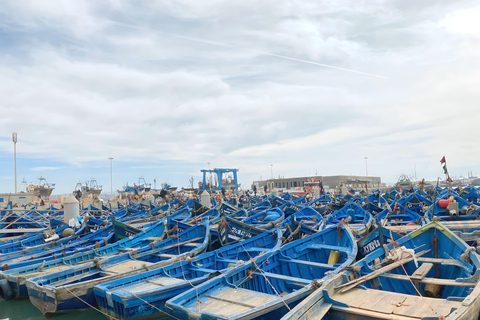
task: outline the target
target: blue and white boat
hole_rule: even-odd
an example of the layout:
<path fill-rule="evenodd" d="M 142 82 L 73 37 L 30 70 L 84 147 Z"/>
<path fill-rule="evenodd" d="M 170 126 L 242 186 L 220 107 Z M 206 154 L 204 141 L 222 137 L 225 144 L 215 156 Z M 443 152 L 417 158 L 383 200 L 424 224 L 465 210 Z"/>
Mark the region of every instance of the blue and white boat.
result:
<path fill-rule="evenodd" d="M 161 268 L 95 286 L 94 291 L 100 310 L 117 319 L 136 319 L 157 318 L 163 316 L 160 311 L 165 311 L 165 302 L 169 299 L 192 288 L 210 279 L 231 268 L 255 258 L 260 255 L 277 249 L 282 245 L 281 233 L 278 229 L 265 232 L 252 238 L 224 247 L 212 252 L 204 253 L 187 261 L 183 260 Z"/>
<path fill-rule="evenodd" d="M 357 245 L 351 232 L 344 226 L 332 226 L 311 236 L 292 242 L 273 252 L 268 253 L 243 265 L 238 266 L 225 273 L 167 301 L 166 308 L 167 312 L 172 319 L 278 319 L 315 290 L 322 283 L 353 262 L 357 253 Z"/>

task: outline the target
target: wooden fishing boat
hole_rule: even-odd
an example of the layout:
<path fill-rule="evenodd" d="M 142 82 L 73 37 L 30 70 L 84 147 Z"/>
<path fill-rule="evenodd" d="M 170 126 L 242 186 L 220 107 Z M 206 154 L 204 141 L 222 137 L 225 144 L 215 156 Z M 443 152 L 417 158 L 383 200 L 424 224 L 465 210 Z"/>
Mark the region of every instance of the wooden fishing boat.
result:
<path fill-rule="evenodd" d="M 169 299 L 192 288 L 212 278 L 229 269 L 252 259 L 262 254 L 278 249 L 282 243 L 280 229 L 265 232 L 256 236 L 219 249 L 215 251 L 202 254 L 187 261 L 180 261 L 165 267 L 99 285 L 93 289 L 100 309 L 106 313 L 117 319 L 158 318 L 163 316 L 160 311 L 165 311 L 165 302 Z"/>
<path fill-rule="evenodd" d="M 429 209 L 425 214 L 425 217 L 431 220 L 438 219 L 442 221 L 474 220 L 480 215 L 480 210 L 477 205 L 470 204 L 467 200 L 463 199 L 454 193 L 446 193 L 437 200 Z"/>
<path fill-rule="evenodd" d="M 257 235 L 262 234 L 265 230 L 261 229 L 234 219 L 227 216 L 219 222 L 218 226 L 216 230 L 216 236 L 221 246 L 225 246 L 230 245 L 239 241 L 251 238 Z M 211 235 L 215 235 L 213 231 Z"/>
<path fill-rule="evenodd" d="M 253 226 L 258 228 L 267 230 L 272 228 L 279 223 L 285 218 L 285 213 L 278 208 L 272 208 L 255 214 L 245 219 L 244 223 L 253 225 Z"/>
<path fill-rule="evenodd" d="M 427 208 L 431 206 L 433 202 L 425 196 L 421 195 L 418 191 L 415 192 L 403 197 L 398 200 L 398 204 L 405 207 L 407 209 L 415 212 L 422 215 L 424 214 L 424 208 L 427 207 Z"/>
<path fill-rule="evenodd" d="M 397 240 L 396 244 L 389 244 L 386 249 L 380 248 L 353 265 L 351 270 L 334 277 L 301 303 L 281 320 L 326 319 L 360 319 L 364 320 L 383 319 L 400 319 L 404 320 L 425 319 L 465 320 L 478 319 L 480 308 L 480 258 L 475 251 L 440 223 L 432 222 Z"/>
<path fill-rule="evenodd" d="M 45 244 L 32 247 L 22 250 L 0 255 L 0 263 L 3 267 L 6 263 L 8 265 L 22 261 L 37 259 L 43 259 L 48 260 L 55 259 L 57 257 L 70 255 L 80 251 L 86 251 L 94 247 L 98 242 L 101 246 L 106 245 L 113 235 L 111 227 L 106 227 L 92 233 L 83 235 L 74 240 L 73 236 L 68 243 L 62 243 L 58 244 L 55 240 Z"/>
<path fill-rule="evenodd" d="M 209 240 L 209 222 L 205 221 L 165 240 L 154 244 L 146 250 L 139 249 L 135 251 L 106 258 L 99 261 L 89 262 L 73 268 L 30 279 L 26 283 L 30 301 L 44 314 L 52 314 L 75 310 L 85 309 L 97 305 L 92 289 L 96 285 L 159 268 L 180 260 L 203 252 L 207 248 Z"/>
<path fill-rule="evenodd" d="M 154 241 L 163 239 L 166 229 L 164 221 L 159 221 L 153 226 L 132 237 L 101 247 L 90 250 L 86 252 L 80 252 L 73 255 L 51 260 L 43 258 L 24 261 L 9 264 L 0 271 L 0 281 L 7 281 L 0 289 L 0 296 L 6 300 L 13 299 L 22 299 L 28 297 L 27 289 L 25 283 L 28 279 L 64 270 L 70 269 L 76 265 L 105 257 L 122 252 L 132 251 L 136 248 L 141 248 L 149 245 Z"/>
<path fill-rule="evenodd" d="M 357 247 L 352 233 L 344 226 L 332 226 L 324 230 L 305 238 L 292 242 L 273 252 L 268 253 L 233 269 L 167 301 L 166 308 L 167 312 L 172 318 L 189 319 L 277 319 L 310 294 L 324 281 L 352 263 L 357 253 Z"/>
<path fill-rule="evenodd" d="M 387 229 L 384 221 L 380 221 L 377 227 L 363 238 L 357 241 L 358 249 L 357 260 L 360 260 L 368 254 L 383 246 L 385 244 L 390 244 L 393 240 L 397 240 L 402 236 L 398 234 Z"/>
<path fill-rule="evenodd" d="M 321 228 L 324 228 L 329 225 L 336 225 L 340 223 L 340 222 L 345 223 L 348 219 L 348 225 L 357 239 L 363 238 L 370 230 L 374 223 L 374 219 L 371 213 L 367 211 L 354 202 L 352 201 L 347 204 L 341 209 L 335 212 L 326 218 Z"/>
<path fill-rule="evenodd" d="M 287 224 L 291 224 L 293 218 L 297 223 L 303 220 L 303 225 L 308 226 L 315 229 L 318 229 L 320 224 L 324 221 L 323 216 L 310 206 L 306 206 L 290 215 L 279 224 L 284 228 Z"/>
<path fill-rule="evenodd" d="M 397 225 L 416 224 L 419 226 L 425 224 L 425 218 L 423 214 L 422 215 L 410 209 L 399 203 L 393 202 L 389 207 L 378 214 L 375 219 L 378 223 L 384 219 L 386 225 Z"/>

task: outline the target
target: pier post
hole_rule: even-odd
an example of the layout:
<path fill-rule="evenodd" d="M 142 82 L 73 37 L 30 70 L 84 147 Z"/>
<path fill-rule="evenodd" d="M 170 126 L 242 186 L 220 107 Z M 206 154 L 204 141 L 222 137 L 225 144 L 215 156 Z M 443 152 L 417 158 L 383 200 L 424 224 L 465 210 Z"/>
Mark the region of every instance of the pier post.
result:
<path fill-rule="evenodd" d="M 315 199 L 321 198 L 320 197 L 320 189 L 318 188 L 314 188 L 313 197 Z"/>
<path fill-rule="evenodd" d="M 206 207 L 209 208 L 211 208 L 211 202 L 210 195 L 205 189 L 201 195 L 201 204 Z"/>
<path fill-rule="evenodd" d="M 69 195 L 64 202 L 64 223 L 68 224 L 71 219 L 75 217 L 75 219 L 79 217 L 79 203 L 77 199 L 72 195 Z"/>

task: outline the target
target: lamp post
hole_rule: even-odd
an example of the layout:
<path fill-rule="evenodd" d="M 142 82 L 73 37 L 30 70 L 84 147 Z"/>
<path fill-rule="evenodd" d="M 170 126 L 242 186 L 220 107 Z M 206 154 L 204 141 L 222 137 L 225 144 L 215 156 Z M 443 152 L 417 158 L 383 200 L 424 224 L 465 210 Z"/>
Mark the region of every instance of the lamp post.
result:
<path fill-rule="evenodd" d="M 112 157 L 107 158 L 110 160 L 111 182 L 111 197 L 109 198 L 113 199 L 113 160 L 114 158 Z"/>
<path fill-rule="evenodd" d="M 273 164 L 270 164 L 271 168 L 271 177 L 273 180 Z"/>
<path fill-rule="evenodd" d="M 14 144 L 14 163 L 15 181 L 15 193 L 17 193 L 17 177 L 16 160 L 16 148 L 17 138 L 17 134 L 18 133 L 14 132 L 12 134 L 12 140 Z"/>
<path fill-rule="evenodd" d="M 365 161 L 366 175 L 366 179 L 367 191 L 368 193 L 368 168 L 367 161 L 368 157 L 364 157 Z"/>

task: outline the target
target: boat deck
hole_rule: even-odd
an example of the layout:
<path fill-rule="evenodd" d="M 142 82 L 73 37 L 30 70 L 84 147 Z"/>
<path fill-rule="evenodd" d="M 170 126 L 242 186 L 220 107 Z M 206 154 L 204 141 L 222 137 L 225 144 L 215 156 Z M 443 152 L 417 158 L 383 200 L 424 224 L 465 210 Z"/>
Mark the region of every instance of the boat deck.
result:
<path fill-rule="evenodd" d="M 151 265 L 153 263 L 143 261 L 133 260 L 128 260 L 128 261 L 120 263 L 114 265 L 104 269 L 105 271 L 113 273 L 121 273 L 141 268 L 145 266 Z"/>
<path fill-rule="evenodd" d="M 166 277 L 159 277 L 149 280 L 147 280 L 144 282 L 123 287 L 117 289 L 123 292 L 136 293 L 145 291 L 153 289 L 157 289 L 161 287 L 179 283 L 186 281 L 182 279 L 181 279 Z"/>
<path fill-rule="evenodd" d="M 459 308 L 462 302 L 456 301 L 450 301 L 443 299 L 430 298 L 379 290 L 354 288 L 344 293 L 337 293 L 331 298 L 349 305 L 349 308 L 345 308 L 333 306 L 333 309 L 342 310 L 343 312 L 360 315 L 367 315 L 373 318 L 382 319 L 406 319 L 410 318 L 417 319 L 421 319 L 427 317 L 437 317 L 450 314 L 452 308 Z M 392 318 L 392 315 L 399 316 Z"/>
<path fill-rule="evenodd" d="M 227 288 L 227 289 L 215 291 L 216 292 L 205 296 L 210 299 L 201 303 L 199 307 L 201 312 L 208 312 L 228 317 L 232 315 L 248 311 L 272 301 L 277 300 L 277 297 L 272 295 L 256 292 L 239 288 L 236 289 L 232 288 Z"/>

